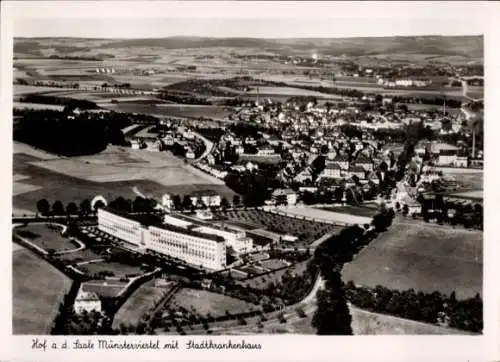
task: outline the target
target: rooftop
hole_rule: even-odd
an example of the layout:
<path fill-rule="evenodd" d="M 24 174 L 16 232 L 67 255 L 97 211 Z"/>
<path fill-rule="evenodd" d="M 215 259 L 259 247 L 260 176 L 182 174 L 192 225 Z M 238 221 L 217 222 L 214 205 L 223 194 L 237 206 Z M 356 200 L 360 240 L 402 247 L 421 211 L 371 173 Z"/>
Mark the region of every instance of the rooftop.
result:
<path fill-rule="evenodd" d="M 203 233 L 192 230 L 192 227 L 196 227 L 196 225 L 192 225 L 187 227 L 178 226 L 171 224 L 166 224 L 159 218 L 155 215 L 147 214 L 130 214 L 117 210 L 105 206 L 104 210 L 113 214 L 121 216 L 126 218 L 132 220 L 139 222 L 142 226 L 147 227 L 154 227 L 162 229 L 181 234 L 186 234 L 195 237 L 203 238 L 212 240 L 218 242 L 224 242 L 224 239 L 222 237 L 210 234 Z"/>

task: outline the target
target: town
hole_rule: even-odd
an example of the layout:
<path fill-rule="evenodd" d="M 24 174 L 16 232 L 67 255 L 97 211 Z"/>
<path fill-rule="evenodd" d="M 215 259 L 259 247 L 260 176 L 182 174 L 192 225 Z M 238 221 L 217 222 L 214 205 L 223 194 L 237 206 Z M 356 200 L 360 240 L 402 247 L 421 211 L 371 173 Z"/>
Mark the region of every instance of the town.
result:
<path fill-rule="evenodd" d="M 287 55 L 278 42 L 270 55 L 248 47 L 226 48 L 221 56 L 215 46 L 171 48 L 168 64 L 144 53 L 153 40 L 114 41 L 80 40 L 70 47 L 57 39 L 16 39 L 14 43 L 13 166 L 13 211 L 12 218 L 14 298 L 13 329 L 15 334 L 96 335 L 166 335 L 299 333 L 325 335 L 382 334 L 482 334 L 483 168 L 484 164 L 482 36 L 467 39 L 473 61 L 448 56 L 463 39 L 442 37 L 450 47 L 427 62 L 410 58 L 398 63 L 346 54 L 332 41 L 342 56 L 324 55 L 297 41 L 297 54 Z M 102 53 L 82 57 L 79 51 L 90 43 Z M 127 59 L 120 59 L 121 53 L 101 55 L 114 49 L 127 49 Z M 162 54 L 165 38 L 148 51 Z M 423 37 L 419 40 L 431 44 L 436 40 Z M 400 41 L 396 38 L 387 38 L 387 45 Z"/>

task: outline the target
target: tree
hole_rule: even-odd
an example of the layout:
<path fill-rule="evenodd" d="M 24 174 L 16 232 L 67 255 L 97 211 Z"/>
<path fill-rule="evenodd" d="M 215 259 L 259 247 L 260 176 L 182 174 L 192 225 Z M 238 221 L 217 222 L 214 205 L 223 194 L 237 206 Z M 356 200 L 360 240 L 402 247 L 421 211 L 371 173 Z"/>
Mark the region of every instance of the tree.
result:
<path fill-rule="evenodd" d="M 315 328 L 318 335 L 352 335 L 351 323 L 352 319 L 347 304 L 339 272 L 330 272 L 325 284 L 325 289 L 317 291 L 317 309 L 313 317 L 311 324 Z"/>
<path fill-rule="evenodd" d="M 73 215 L 77 214 L 78 210 L 78 208 L 75 202 L 71 202 L 67 205 L 66 210 L 67 214 L 72 215 Z"/>
<path fill-rule="evenodd" d="M 182 203 L 181 199 L 179 195 L 173 195 L 172 198 L 172 200 L 174 207 L 175 210 L 180 210 L 182 207 Z"/>
<path fill-rule="evenodd" d="M 94 210 L 92 211 L 97 212 L 97 210 L 105 206 L 104 202 L 101 200 L 97 200 L 94 205 Z"/>
<path fill-rule="evenodd" d="M 50 210 L 50 206 L 49 202 L 45 199 L 42 199 L 38 201 L 36 207 L 37 207 L 37 211 L 42 215 L 44 215 L 44 216 L 48 214 Z"/>
<path fill-rule="evenodd" d="M 224 197 L 221 199 L 221 203 L 220 205 L 223 210 L 225 210 L 229 207 L 229 203 L 226 197 Z"/>
<path fill-rule="evenodd" d="M 83 214 L 88 215 L 91 211 L 91 201 L 88 199 L 84 199 L 80 204 L 80 210 Z"/>
<path fill-rule="evenodd" d="M 186 210 L 192 207 L 193 206 L 192 203 L 191 197 L 189 195 L 185 195 L 183 198 L 182 205 L 184 210 Z"/>
<path fill-rule="evenodd" d="M 239 195 L 235 194 L 233 197 L 233 205 L 234 207 L 238 207 L 240 205 L 241 199 Z"/>
<path fill-rule="evenodd" d="M 54 215 L 63 215 L 64 213 L 64 207 L 61 201 L 57 200 L 57 202 L 56 200 L 52 206 L 52 211 Z"/>

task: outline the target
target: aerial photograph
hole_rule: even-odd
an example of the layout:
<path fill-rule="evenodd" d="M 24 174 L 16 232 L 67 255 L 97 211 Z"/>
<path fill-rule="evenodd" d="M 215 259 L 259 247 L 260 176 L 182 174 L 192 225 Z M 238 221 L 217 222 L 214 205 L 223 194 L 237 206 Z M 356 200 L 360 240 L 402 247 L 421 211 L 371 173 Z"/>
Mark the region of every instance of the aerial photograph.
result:
<path fill-rule="evenodd" d="M 374 36 L 368 27 L 364 36 L 327 34 L 328 24 L 316 23 L 323 33 L 303 31 L 315 23 L 304 20 L 165 19 L 127 20 L 115 19 L 45 19 L 18 21 L 14 26 L 13 57 L 12 334 L 17 335 L 239 335 L 280 334 L 319 335 L 481 335 L 483 331 L 483 178 L 484 46 L 482 34 L 438 34 L 423 27 L 419 33 Z"/>

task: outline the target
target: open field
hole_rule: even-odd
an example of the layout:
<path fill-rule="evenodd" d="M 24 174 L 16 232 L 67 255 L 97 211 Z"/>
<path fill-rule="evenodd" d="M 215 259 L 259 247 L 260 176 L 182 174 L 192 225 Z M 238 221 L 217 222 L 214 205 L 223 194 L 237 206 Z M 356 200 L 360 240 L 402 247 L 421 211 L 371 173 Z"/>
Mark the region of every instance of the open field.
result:
<path fill-rule="evenodd" d="M 288 264 L 280 260 L 276 259 L 269 259 L 261 262 L 262 267 L 268 268 L 268 269 L 272 270 L 287 266 Z"/>
<path fill-rule="evenodd" d="M 59 259 L 69 265 L 99 259 L 103 258 L 102 257 L 102 256 L 94 252 L 89 249 L 83 249 L 76 252 L 63 254 L 59 255 L 58 256 Z"/>
<path fill-rule="evenodd" d="M 78 266 L 78 269 L 85 272 L 87 274 L 94 275 L 103 272 L 109 272 L 113 273 L 113 277 L 119 278 L 129 276 L 129 277 L 136 276 L 140 275 L 145 273 L 137 266 L 133 266 L 115 262 L 97 262 L 93 263 L 90 263 Z"/>
<path fill-rule="evenodd" d="M 350 306 L 350 311 L 352 318 L 352 327 L 354 335 L 461 335 L 467 335 L 472 334 L 465 331 L 458 330 L 410 320 L 371 312 Z"/>
<path fill-rule="evenodd" d="M 60 302 L 71 286 L 71 280 L 65 276 L 49 264 L 27 249 L 19 248 L 13 254 L 13 277 L 12 281 L 13 285 L 13 308 L 12 312 L 13 330 L 13 334 L 48 334 L 57 311 Z"/>
<path fill-rule="evenodd" d="M 466 199 L 479 200 L 483 200 L 483 190 L 475 190 L 473 191 L 469 191 L 453 193 L 447 195 L 456 197 L 454 196 L 460 197 Z"/>
<path fill-rule="evenodd" d="M 281 87 L 263 86 L 259 88 L 258 95 L 281 95 L 290 97 L 295 96 L 313 96 L 319 98 L 327 98 L 338 99 L 342 97 L 338 95 L 332 95 L 315 91 L 305 89 L 290 87 Z M 253 88 L 246 94 L 257 94 L 257 88 Z"/>
<path fill-rule="evenodd" d="M 302 217 L 312 218 L 318 221 L 329 222 L 334 223 L 357 224 L 362 225 L 366 223 L 371 223 L 371 217 L 353 215 L 342 212 L 336 212 L 309 207 L 288 207 L 283 209 L 279 209 L 279 211 L 284 212 L 288 214 L 297 216 Z"/>
<path fill-rule="evenodd" d="M 293 273 L 298 274 L 302 274 L 306 270 L 307 262 L 304 262 L 293 265 L 292 267 L 286 269 L 278 270 L 274 272 L 261 276 L 257 276 L 238 283 L 257 289 L 266 289 L 272 281 L 276 285 L 280 283 L 282 277 L 288 270 Z"/>
<path fill-rule="evenodd" d="M 39 103 L 33 103 L 17 102 L 13 102 L 13 108 L 22 109 L 32 109 L 36 110 L 45 109 L 49 110 L 62 111 L 65 107 L 62 105 L 43 104 Z"/>
<path fill-rule="evenodd" d="M 473 297 L 477 293 L 482 293 L 482 259 L 483 237 L 481 232 L 467 230 L 421 223 L 415 224 L 401 222 L 396 223 L 374 240 L 356 256 L 354 260 L 343 268 L 343 278 L 345 282 L 352 281 L 357 284 L 373 287 L 380 285 L 391 289 L 404 290 L 413 288 L 417 291 L 430 292 L 438 291 L 449 295 L 452 291 L 456 292 L 457 298 Z"/>
<path fill-rule="evenodd" d="M 123 291 L 127 284 L 126 282 L 123 282 L 112 280 L 105 281 L 101 280 L 91 280 L 93 281 L 86 282 L 81 285 L 84 291 L 96 293 L 99 297 L 110 298 L 116 297 Z"/>
<path fill-rule="evenodd" d="M 231 111 L 225 110 L 223 106 L 209 105 L 170 104 L 164 103 L 155 105 L 153 104 L 147 104 L 140 102 L 125 102 L 127 103 L 107 104 L 100 104 L 108 109 L 119 112 L 142 113 L 151 115 L 190 118 L 202 117 L 223 120 L 228 117 Z"/>
<path fill-rule="evenodd" d="M 49 228 L 48 224 L 31 224 L 26 226 L 22 226 L 15 228 L 15 232 L 20 236 L 30 241 L 30 242 L 47 251 L 51 249 L 57 252 L 71 250 L 78 248 L 78 244 L 61 235 L 62 227 L 54 225 L 54 229 Z"/>
<path fill-rule="evenodd" d="M 460 188 L 471 190 L 482 190 L 484 183 L 484 175 L 482 171 L 467 169 L 462 170 L 458 169 L 439 168 L 443 173 L 446 177 L 450 177 L 454 179 L 458 184 Z"/>
<path fill-rule="evenodd" d="M 114 317 L 113 328 L 118 328 L 121 323 L 136 325 L 144 313 L 145 313 L 159 302 L 164 294 L 168 291 L 169 287 L 163 287 L 155 286 L 157 280 L 151 280 L 140 286 L 127 300 L 118 311 Z"/>
<path fill-rule="evenodd" d="M 57 199 L 66 204 L 73 201 L 78 204 L 85 199 L 91 199 L 97 195 L 102 195 L 108 200 L 112 200 L 120 196 L 133 199 L 137 196 L 132 189 L 136 187 L 143 193 L 159 199 L 165 193 L 184 195 L 197 190 L 213 190 L 230 199 L 235 194 L 221 182 L 214 184 L 214 180 L 201 172 L 183 165 L 182 161 L 167 153 L 155 154 L 143 151 L 144 159 L 129 151 L 104 153 L 75 160 L 62 158 L 33 149 L 26 145 L 21 145 L 20 153 L 14 153 L 13 166 L 13 173 L 29 177 L 29 184 L 39 188 L 31 192 L 16 193 L 13 198 L 14 209 L 30 210 L 35 211 L 37 201 L 43 198 L 47 199 L 52 203 Z M 161 166 L 168 162 L 172 162 L 171 166 Z M 45 161 L 36 157 L 43 156 Z M 155 168 L 151 164 L 161 165 Z M 32 153 L 35 157 L 25 154 Z M 130 162 L 129 156 L 134 161 Z"/>
<path fill-rule="evenodd" d="M 359 206 L 359 207 L 347 205 L 345 206 L 340 206 L 322 207 L 318 207 L 318 209 L 327 211 L 331 211 L 337 213 L 343 213 L 356 216 L 367 217 L 371 218 L 378 212 L 377 208 L 370 206 Z"/>
<path fill-rule="evenodd" d="M 198 314 L 205 315 L 209 313 L 214 317 L 222 316 L 226 314 L 226 311 L 230 311 L 233 314 L 246 312 L 254 305 L 238 299 L 207 291 L 185 288 L 178 291 L 168 305 L 178 305 L 188 310 L 195 309 Z"/>

